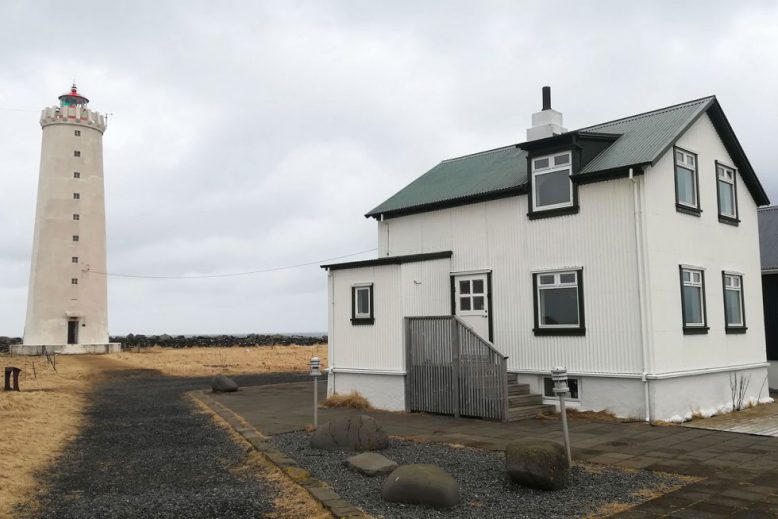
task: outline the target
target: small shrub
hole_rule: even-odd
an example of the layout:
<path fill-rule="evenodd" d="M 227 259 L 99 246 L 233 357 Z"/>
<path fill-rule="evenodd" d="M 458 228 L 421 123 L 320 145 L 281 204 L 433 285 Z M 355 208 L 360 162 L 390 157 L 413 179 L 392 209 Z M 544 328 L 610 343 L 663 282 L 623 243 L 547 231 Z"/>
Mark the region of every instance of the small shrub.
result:
<path fill-rule="evenodd" d="M 347 394 L 341 394 L 335 393 L 328 397 L 322 404 L 323 407 L 339 407 L 366 410 L 373 409 L 368 400 L 355 390 Z"/>

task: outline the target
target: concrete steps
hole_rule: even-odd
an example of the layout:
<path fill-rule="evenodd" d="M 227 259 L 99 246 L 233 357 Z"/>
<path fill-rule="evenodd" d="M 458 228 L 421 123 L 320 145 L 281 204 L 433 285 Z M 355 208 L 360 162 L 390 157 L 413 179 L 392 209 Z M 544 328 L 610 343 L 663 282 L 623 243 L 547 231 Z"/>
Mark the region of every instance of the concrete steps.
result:
<path fill-rule="evenodd" d="M 508 412 L 507 421 L 511 422 L 516 421 L 535 418 L 539 415 L 544 414 L 553 414 L 555 411 L 555 405 L 547 405 L 542 403 L 543 399 L 542 395 L 529 393 L 529 384 L 508 383 Z"/>

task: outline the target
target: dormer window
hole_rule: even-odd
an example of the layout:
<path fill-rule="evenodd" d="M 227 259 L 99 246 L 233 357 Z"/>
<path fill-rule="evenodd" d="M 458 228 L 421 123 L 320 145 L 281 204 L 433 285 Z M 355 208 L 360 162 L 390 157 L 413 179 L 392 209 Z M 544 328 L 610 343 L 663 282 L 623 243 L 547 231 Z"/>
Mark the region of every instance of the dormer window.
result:
<path fill-rule="evenodd" d="M 532 184 L 533 188 L 532 199 L 532 211 L 543 211 L 573 206 L 573 187 L 570 179 L 571 171 L 571 152 L 565 152 L 532 159 Z"/>

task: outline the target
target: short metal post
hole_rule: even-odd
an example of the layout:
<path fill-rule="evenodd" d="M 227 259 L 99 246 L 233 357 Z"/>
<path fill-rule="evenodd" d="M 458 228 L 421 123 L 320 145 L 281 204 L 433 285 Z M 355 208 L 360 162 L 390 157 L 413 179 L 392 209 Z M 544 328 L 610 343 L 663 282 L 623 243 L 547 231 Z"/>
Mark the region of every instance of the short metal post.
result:
<path fill-rule="evenodd" d="M 564 445 L 569 466 L 572 466 L 572 460 L 568 426 L 567 422 L 566 411 L 565 396 L 569 389 L 567 385 L 568 378 L 566 367 L 557 366 L 551 372 L 554 383 L 553 392 L 558 395 L 560 403 L 560 408 L 563 432 Z"/>
<path fill-rule="evenodd" d="M 314 429 L 318 429 L 318 378 L 321 374 L 320 367 L 320 359 L 317 357 L 312 357 L 310 361 L 310 374 L 313 378 L 314 391 L 313 392 L 314 396 L 313 407 L 314 425 Z"/>

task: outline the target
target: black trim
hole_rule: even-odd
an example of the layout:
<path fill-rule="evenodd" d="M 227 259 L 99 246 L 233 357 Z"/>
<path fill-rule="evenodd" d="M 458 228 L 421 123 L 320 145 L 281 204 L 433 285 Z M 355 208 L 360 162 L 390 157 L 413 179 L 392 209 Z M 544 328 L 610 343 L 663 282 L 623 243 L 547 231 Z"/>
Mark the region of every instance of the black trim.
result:
<path fill-rule="evenodd" d="M 716 160 L 715 163 L 714 173 L 716 184 L 718 216 L 719 222 L 731 225 L 738 226 L 740 222 L 739 217 L 739 206 L 737 196 L 737 181 L 738 171 L 736 168 L 728 166 Z M 733 171 L 733 199 L 734 217 L 722 214 L 721 210 L 720 187 L 721 181 L 718 176 L 718 171 L 719 167 Z"/>
<path fill-rule="evenodd" d="M 321 265 L 321 268 L 329 270 L 336 270 L 385 265 L 400 264 L 405 263 L 427 261 L 450 258 L 453 254 L 452 251 L 444 251 L 440 252 L 416 254 L 410 255 L 384 257 L 376 259 L 334 264 L 329 264 Z"/>
<path fill-rule="evenodd" d="M 451 315 L 454 316 L 456 315 L 456 308 L 455 281 L 455 277 L 452 273 L 450 276 L 451 302 Z"/>
<path fill-rule="evenodd" d="M 561 272 L 575 271 L 577 279 L 579 322 L 579 327 L 555 328 L 539 327 L 538 297 L 538 288 L 537 281 L 538 275 L 543 274 L 560 272 L 560 270 L 554 270 L 546 272 L 536 272 L 532 274 L 533 284 L 533 313 L 534 323 L 533 332 L 535 336 L 585 336 L 586 332 L 585 321 L 583 267 L 575 269 L 563 270 Z"/>
<path fill-rule="evenodd" d="M 404 208 L 396 209 L 384 212 L 371 212 L 364 215 L 367 218 L 373 218 L 380 221 L 381 217 L 385 219 L 427 212 L 477 203 L 522 195 L 527 193 L 527 185 L 526 181 L 519 185 L 493 191 L 444 200 L 432 202 Z"/>
<path fill-rule="evenodd" d="M 492 296 L 492 273 L 490 270 L 487 274 L 487 288 L 488 292 L 487 297 L 488 318 L 489 336 L 489 341 L 493 343 L 494 342 L 493 335 L 493 319 Z"/>
<path fill-rule="evenodd" d="M 701 216 L 702 210 L 697 208 L 690 207 L 676 202 L 676 208 L 677 212 L 678 212 L 695 216 Z"/>
<path fill-rule="evenodd" d="M 682 213 L 699 216 L 702 211 L 701 206 L 699 182 L 699 158 L 697 154 L 677 146 L 672 146 L 672 161 L 674 172 L 674 186 L 676 210 Z M 680 151 L 687 154 L 694 156 L 695 162 L 693 174 L 695 178 L 695 194 L 696 206 L 693 207 L 680 203 L 678 191 L 677 170 L 679 166 L 677 163 L 676 151 Z M 684 165 L 684 169 L 689 169 L 688 166 Z"/>
<path fill-rule="evenodd" d="M 572 206 L 570 207 L 564 207 L 553 209 L 541 211 L 537 211 L 533 212 L 531 211 L 527 213 L 529 220 L 535 220 L 539 219 L 555 217 L 559 216 L 575 214 L 579 213 L 579 206 Z"/>
<path fill-rule="evenodd" d="M 725 271 L 722 271 L 722 293 L 724 308 L 724 316 L 725 332 L 729 334 L 741 334 L 747 332 L 747 324 L 745 310 L 745 299 L 743 279 L 743 275 L 739 274 L 729 274 Z M 726 290 L 725 277 L 726 275 L 738 277 L 740 282 L 740 300 L 742 319 L 742 325 L 738 325 L 732 326 L 728 325 L 728 321 L 726 299 Z"/>
<path fill-rule="evenodd" d="M 685 267 L 683 265 L 679 265 L 679 276 L 680 298 L 682 314 L 682 328 L 684 334 L 705 334 L 709 330 L 707 318 L 707 304 L 706 293 L 705 272 L 703 268 L 688 267 L 689 270 L 694 270 L 701 273 L 701 290 L 703 317 L 703 326 L 688 326 L 686 323 L 686 318 L 683 295 L 684 290 L 683 279 L 683 271 Z"/>
<path fill-rule="evenodd" d="M 351 317 L 350 321 L 352 325 L 370 325 L 374 324 L 374 299 L 373 294 L 374 290 L 374 286 L 371 282 L 370 284 L 355 286 L 352 285 L 351 290 L 352 297 L 351 300 Z M 356 318 L 356 290 L 359 288 L 365 288 L 365 287 L 369 288 L 370 308 L 370 317 L 364 317 Z"/>
<path fill-rule="evenodd" d="M 572 181 L 578 185 L 582 185 L 604 181 L 625 178 L 629 178 L 629 169 L 633 169 L 633 176 L 643 175 L 645 172 L 643 168 L 644 164 L 637 164 L 623 168 L 621 167 L 600 171 L 593 173 L 578 174 L 571 176 Z"/>

